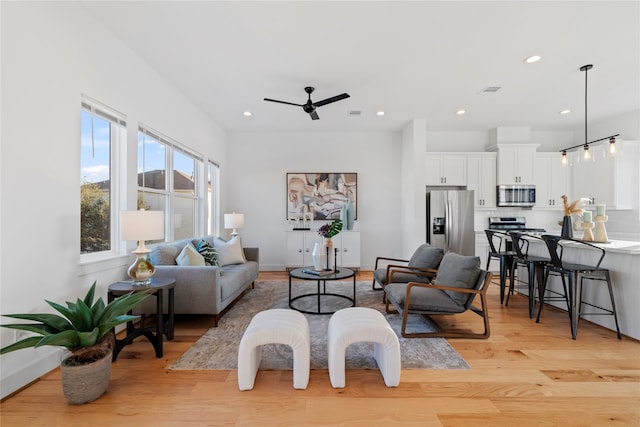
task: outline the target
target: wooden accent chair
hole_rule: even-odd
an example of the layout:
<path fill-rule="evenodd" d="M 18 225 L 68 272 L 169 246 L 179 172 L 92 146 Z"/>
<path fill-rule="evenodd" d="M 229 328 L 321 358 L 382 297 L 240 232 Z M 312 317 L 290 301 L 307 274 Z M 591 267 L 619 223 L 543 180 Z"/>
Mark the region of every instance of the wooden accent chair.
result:
<path fill-rule="evenodd" d="M 409 260 L 395 258 L 381 257 L 376 258 L 372 285 L 372 289 L 381 291 L 388 282 L 392 269 L 399 269 L 394 276 L 394 281 L 407 283 L 412 281 L 417 282 L 428 282 L 430 276 L 425 277 L 422 273 L 428 272 L 437 268 L 445 252 L 441 249 L 425 243 L 417 248 L 412 256 Z"/>
<path fill-rule="evenodd" d="M 388 305 L 392 304 L 397 312 L 402 314 L 401 335 L 406 338 L 442 337 L 453 338 L 489 338 L 490 330 L 486 295 L 493 273 L 480 269 L 480 257 L 464 256 L 448 251 L 444 256 L 437 271 L 421 273 L 413 272 L 424 276 L 436 274 L 432 283 L 413 282 L 405 283 L 394 282 L 394 275 L 401 272 L 399 268 L 393 269 L 390 274 L 390 282 L 384 288 L 386 299 L 386 313 L 394 313 Z M 470 310 L 483 318 L 484 330 L 481 334 L 463 330 L 444 330 L 429 316 L 447 314 L 460 314 Z M 434 332 L 407 332 L 407 320 L 409 314 L 422 314 L 438 329 Z M 472 304 L 477 294 L 480 298 L 481 309 Z"/>

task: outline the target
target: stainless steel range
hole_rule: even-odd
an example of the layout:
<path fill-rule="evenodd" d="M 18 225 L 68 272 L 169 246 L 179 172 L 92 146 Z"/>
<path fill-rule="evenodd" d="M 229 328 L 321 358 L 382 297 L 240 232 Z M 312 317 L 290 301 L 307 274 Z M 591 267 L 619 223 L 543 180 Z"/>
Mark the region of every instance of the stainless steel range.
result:
<path fill-rule="evenodd" d="M 489 229 L 493 230 L 512 231 L 520 231 L 534 233 L 543 233 L 547 230 L 540 228 L 530 228 L 526 227 L 526 217 L 489 217 Z"/>

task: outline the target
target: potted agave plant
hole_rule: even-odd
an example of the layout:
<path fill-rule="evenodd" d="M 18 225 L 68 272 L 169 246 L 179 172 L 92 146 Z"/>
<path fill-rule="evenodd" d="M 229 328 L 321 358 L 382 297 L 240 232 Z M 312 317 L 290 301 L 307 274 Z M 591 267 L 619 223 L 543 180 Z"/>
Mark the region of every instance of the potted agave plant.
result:
<path fill-rule="evenodd" d="M 127 315 L 129 311 L 148 296 L 148 292 L 139 292 L 122 295 L 106 305 L 101 297 L 94 301 L 96 283 L 94 282 L 84 299 L 77 299 L 76 303 L 66 302 L 66 306 L 49 301 L 45 301 L 62 315 L 48 313 L 38 314 L 7 314 L 2 316 L 11 318 L 38 322 L 36 323 L 4 324 L 0 326 L 29 332 L 33 335 L 0 349 L 0 354 L 31 347 L 40 347 L 46 345 L 64 347 L 72 353 L 61 361 L 62 384 L 64 395 L 71 404 L 81 404 L 90 402 L 101 396 L 107 389 L 110 379 L 114 340 L 113 327 L 126 322 L 136 320 L 139 316 Z"/>

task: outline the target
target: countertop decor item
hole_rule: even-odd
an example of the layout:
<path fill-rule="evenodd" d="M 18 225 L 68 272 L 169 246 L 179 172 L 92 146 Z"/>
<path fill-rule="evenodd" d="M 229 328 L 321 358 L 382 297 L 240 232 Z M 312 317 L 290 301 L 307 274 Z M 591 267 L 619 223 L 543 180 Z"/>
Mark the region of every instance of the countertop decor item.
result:
<path fill-rule="evenodd" d="M 582 207 L 590 200 L 587 198 L 581 198 L 569 203 L 566 195 L 564 195 L 561 197 L 563 201 L 564 215 L 562 226 L 561 236 L 564 238 L 572 238 L 573 236 L 572 218 L 570 217 L 573 215 L 579 215 L 583 214 L 584 210 Z"/>
<path fill-rule="evenodd" d="M 66 306 L 46 301 L 53 308 L 61 314 L 44 313 L 40 314 L 5 314 L 4 317 L 37 322 L 33 323 L 5 324 L 0 326 L 32 333 L 28 337 L 2 348 L 0 354 L 3 354 L 30 347 L 36 348 L 46 345 L 64 347 L 72 353 L 61 361 L 62 384 L 64 395 L 71 404 L 81 404 L 90 402 L 100 397 L 106 390 L 109 384 L 113 349 L 115 340 L 112 330 L 115 326 L 131 321 L 137 320 L 139 316 L 127 315 L 130 310 L 148 297 L 148 292 L 144 291 L 124 295 L 105 305 L 102 298 L 94 299 L 96 283 L 94 282 L 85 297 L 74 302 L 66 302 Z"/>

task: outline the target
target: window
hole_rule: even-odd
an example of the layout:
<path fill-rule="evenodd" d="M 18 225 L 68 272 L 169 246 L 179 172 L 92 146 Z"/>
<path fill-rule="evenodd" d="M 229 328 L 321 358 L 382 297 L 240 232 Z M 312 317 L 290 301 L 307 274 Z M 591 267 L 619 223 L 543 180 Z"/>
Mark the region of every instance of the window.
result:
<path fill-rule="evenodd" d="M 98 102 L 83 96 L 81 104 L 81 174 L 80 191 L 81 195 L 80 218 L 81 235 L 80 248 L 81 257 L 85 260 L 93 254 L 106 255 L 117 252 L 116 224 L 119 208 L 119 180 L 118 159 L 121 144 L 126 144 L 126 123 L 125 116 Z"/>
<path fill-rule="evenodd" d="M 203 195 L 199 193 L 202 186 L 199 178 L 202 174 L 202 162 L 201 157 L 181 146 L 176 142 L 161 134 L 148 128 L 140 126 L 138 136 L 138 207 L 150 210 L 161 210 L 165 212 L 166 229 L 170 231 L 166 234 L 166 240 L 177 240 L 195 236 L 201 233 L 202 227 L 199 220 Z"/>
<path fill-rule="evenodd" d="M 209 161 L 208 166 L 207 204 L 207 235 L 219 235 L 220 226 L 219 221 L 220 216 L 219 213 L 219 180 L 220 172 L 219 165 L 213 162 Z"/>

